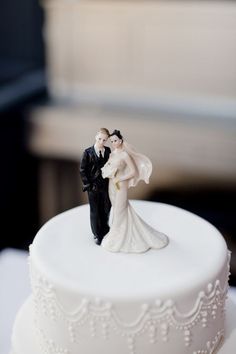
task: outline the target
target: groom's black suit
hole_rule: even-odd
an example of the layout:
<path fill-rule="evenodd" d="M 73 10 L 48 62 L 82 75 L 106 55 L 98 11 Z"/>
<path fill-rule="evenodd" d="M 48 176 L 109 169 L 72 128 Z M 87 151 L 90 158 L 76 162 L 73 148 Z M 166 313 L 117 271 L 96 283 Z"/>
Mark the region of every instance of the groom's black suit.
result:
<path fill-rule="evenodd" d="M 93 146 L 86 149 L 83 154 L 80 165 L 80 172 L 83 183 L 83 191 L 87 191 L 89 200 L 90 208 L 90 216 L 91 228 L 94 235 L 98 240 L 98 243 L 100 243 L 105 235 L 109 232 L 109 228 L 108 224 L 109 216 L 111 205 L 110 200 L 108 194 L 108 179 L 103 179 L 101 172 L 101 169 L 108 160 L 111 151 L 109 147 L 105 147 L 104 157 L 100 157 L 96 154 L 94 146 Z"/>

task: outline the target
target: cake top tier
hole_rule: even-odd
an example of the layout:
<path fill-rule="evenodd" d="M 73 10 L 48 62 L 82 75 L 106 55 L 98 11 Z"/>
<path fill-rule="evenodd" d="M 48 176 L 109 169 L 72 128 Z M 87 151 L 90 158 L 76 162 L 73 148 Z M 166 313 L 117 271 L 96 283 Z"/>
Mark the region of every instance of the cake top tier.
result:
<path fill-rule="evenodd" d="M 94 243 L 89 224 L 89 206 L 85 205 L 68 211 L 57 216 L 44 225 L 35 238 L 31 248 L 31 256 L 34 260 L 34 264 L 42 274 L 47 274 L 47 278 L 59 287 L 66 288 L 84 295 L 95 297 L 99 296 L 111 299 L 132 299 L 132 301 L 150 298 L 171 298 L 174 293 L 176 299 L 186 292 L 196 292 L 204 288 L 210 279 L 215 280 L 222 278 L 222 269 L 226 269 L 227 259 L 227 247 L 223 238 L 217 229 L 205 220 L 191 213 L 179 208 L 165 204 L 139 201 L 131 201 L 139 215 L 153 227 L 168 235 L 170 242 L 166 248 L 159 250 L 152 249 L 145 253 L 137 254 L 111 253 Z"/>

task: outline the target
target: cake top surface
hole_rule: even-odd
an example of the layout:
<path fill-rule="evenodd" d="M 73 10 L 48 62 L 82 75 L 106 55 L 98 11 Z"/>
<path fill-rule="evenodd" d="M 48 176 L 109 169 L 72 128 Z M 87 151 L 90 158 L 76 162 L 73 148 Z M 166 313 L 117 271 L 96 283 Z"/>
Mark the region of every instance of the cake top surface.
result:
<path fill-rule="evenodd" d="M 174 293 L 176 297 L 189 288 L 189 292 L 194 288 L 193 284 L 196 284 L 196 289 L 205 287 L 210 278 L 217 279 L 220 270 L 225 266 L 227 257 L 227 249 L 224 239 L 215 227 L 201 218 L 187 211 L 167 204 L 139 201 L 131 201 L 132 205 L 140 216 L 153 227 L 166 234 L 169 238 L 170 242 L 168 246 L 159 250 L 151 249 L 145 253 L 137 254 L 115 253 L 109 252 L 94 243 L 89 224 L 89 206 L 86 205 L 72 209 L 55 217 L 45 224 L 37 234 L 31 247 L 31 255 L 35 266 L 53 282 L 59 286 L 68 288 L 88 296 L 125 299 L 130 298 L 134 300 L 153 296 L 166 299 Z"/>

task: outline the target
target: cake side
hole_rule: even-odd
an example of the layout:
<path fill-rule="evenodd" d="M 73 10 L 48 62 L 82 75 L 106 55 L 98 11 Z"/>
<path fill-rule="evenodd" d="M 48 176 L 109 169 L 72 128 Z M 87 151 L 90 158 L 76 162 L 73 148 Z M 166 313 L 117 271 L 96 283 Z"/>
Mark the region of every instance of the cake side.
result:
<path fill-rule="evenodd" d="M 34 328 L 33 312 L 33 308 L 32 295 L 26 301 L 19 311 L 16 318 L 13 330 L 12 341 L 12 349 L 10 354 L 40 354 L 45 353 L 42 349 L 39 344 L 38 337 Z M 235 319 L 236 306 L 235 302 L 230 298 L 226 301 L 227 309 L 225 337 L 225 341 L 222 347 L 213 351 L 213 354 L 217 353 L 220 354 L 235 354 L 236 328 L 236 317 Z M 51 352 L 48 349 L 47 353 L 62 353 L 55 345 L 55 343 L 51 342 Z M 203 351 L 196 351 L 197 354 L 201 354 L 212 353 L 207 345 L 206 345 Z"/>
<path fill-rule="evenodd" d="M 88 354 L 101 350 L 105 353 L 153 354 L 157 352 L 165 354 L 213 353 L 221 343 L 224 332 L 224 311 L 225 299 L 228 287 L 228 266 L 229 258 L 226 245 L 222 237 L 214 227 L 202 219 L 181 209 L 159 203 L 141 202 L 134 202 L 135 208 L 150 224 L 166 233 L 170 238 L 170 245 L 162 250 L 153 250 L 141 255 L 110 254 L 93 243 L 89 230 L 86 226 L 88 210 L 87 206 L 76 208 L 53 219 L 38 233 L 31 248 L 30 258 L 35 322 L 40 343 L 45 353 L 50 353 L 47 343 L 53 342 L 61 349 L 57 352 L 75 354 L 79 351 Z"/>

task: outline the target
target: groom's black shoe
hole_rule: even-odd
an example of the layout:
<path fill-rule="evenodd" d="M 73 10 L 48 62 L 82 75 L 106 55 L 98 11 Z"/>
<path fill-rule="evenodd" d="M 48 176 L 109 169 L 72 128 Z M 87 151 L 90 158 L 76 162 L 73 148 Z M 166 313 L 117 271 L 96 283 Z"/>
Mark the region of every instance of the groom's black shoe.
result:
<path fill-rule="evenodd" d="M 100 245 L 101 244 L 101 240 L 99 238 L 95 237 L 94 238 L 94 242 L 98 245 Z"/>

